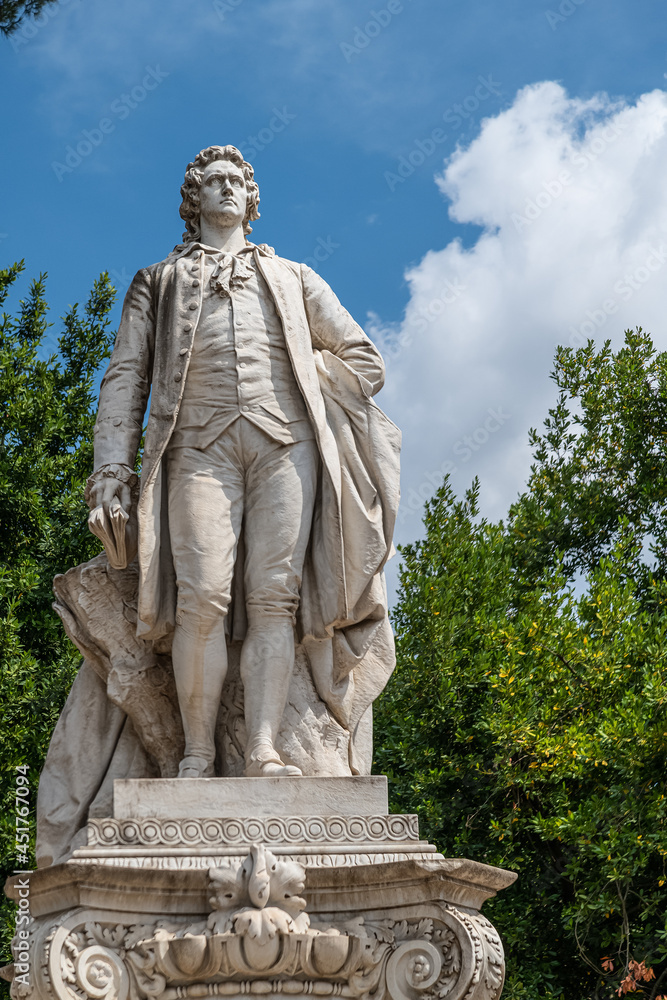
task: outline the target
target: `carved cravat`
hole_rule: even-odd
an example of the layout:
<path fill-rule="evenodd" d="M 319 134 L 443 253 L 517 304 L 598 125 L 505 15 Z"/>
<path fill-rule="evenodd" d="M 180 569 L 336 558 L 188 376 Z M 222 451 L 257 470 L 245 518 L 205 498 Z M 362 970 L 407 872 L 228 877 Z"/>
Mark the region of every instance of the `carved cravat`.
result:
<path fill-rule="evenodd" d="M 217 254 L 212 258 L 216 262 L 211 274 L 210 281 L 211 288 L 224 298 L 230 296 L 230 289 L 237 288 L 254 275 L 254 268 L 251 255 L 243 251 L 240 255 L 230 254 Z"/>

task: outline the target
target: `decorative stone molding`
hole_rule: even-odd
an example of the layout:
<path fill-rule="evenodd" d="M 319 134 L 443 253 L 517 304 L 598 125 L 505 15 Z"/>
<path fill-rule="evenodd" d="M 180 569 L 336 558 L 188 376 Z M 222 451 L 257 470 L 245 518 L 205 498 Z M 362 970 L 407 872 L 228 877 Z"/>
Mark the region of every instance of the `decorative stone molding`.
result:
<path fill-rule="evenodd" d="M 306 901 L 298 895 L 305 889 L 305 869 L 295 861 L 280 861 L 262 844 L 256 844 L 240 866 L 228 865 L 210 870 L 209 875 L 214 889 L 209 903 L 215 908 L 208 919 L 207 928 L 222 934 L 232 932 L 248 939 L 247 946 L 255 950 L 256 944 L 266 949 L 279 932 L 284 934 L 307 933 L 311 920 L 305 912 Z"/>
<path fill-rule="evenodd" d="M 77 863 L 114 868 L 141 869 L 163 871 L 206 870 L 219 864 L 222 858 L 231 862 L 241 863 L 243 859 L 241 849 L 215 849 L 207 848 L 200 854 L 195 847 L 189 851 L 166 848 L 160 851 L 146 848 L 128 848 L 112 853 L 110 849 L 89 849 L 81 848 L 74 853 L 73 858 Z M 443 857 L 433 848 L 425 845 L 410 849 L 404 844 L 400 844 L 401 850 L 382 850 L 382 846 L 365 845 L 353 852 L 345 851 L 338 853 L 324 847 L 320 850 L 312 849 L 312 853 L 296 853 L 294 847 L 288 848 L 272 845 L 274 853 L 289 856 L 307 869 L 334 868 L 346 868 L 412 861 L 426 861 Z M 306 849 L 302 846 L 297 851 Z"/>
<path fill-rule="evenodd" d="M 282 816 L 235 818 L 109 818 L 88 820 L 87 844 L 75 850 L 73 857 L 78 863 L 101 864 L 112 867 L 166 870 L 205 870 L 223 863 L 240 864 L 253 843 L 265 843 L 276 855 L 289 856 L 308 869 L 327 867 L 351 867 L 413 860 L 424 860 L 441 857 L 433 846 L 419 839 L 417 817 L 413 815 L 384 815 Z"/>
<path fill-rule="evenodd" d="M 240 863 L 228 862 L 213 868 L 208 873 L 209 916 L 177 914 L 178 897 L 166 902 L 164 915 L 82 907 L 32 921 L 30 946 L 32 966 L 29 986 L 13 983 L 14 1000 L 175 1000 L 240 995 L 335 996 L 358 1000 L 372 995 L 375 1000 L 498 1000 L 502 991 L 504 964 L 501 940 L 489 922 L 476 910 L 439 899 L 424 900 L 409 890 L 401 892 L 401 905 L 390 905 L 395 889 L 380 876 L 373 890 L 375 904 L 383 894 L 389 906 L 359 910 L 344 891 L 335 912 L 321 912 L 306 904 L 306 869 L 294 861 L 277 857 L 262 844 L 256 844 Z"/>
<path fill-rule="evenodd" d="M 412 815 L 375 816 L 286 817 L 239 819 L 179 819 L 175 820 L 153 819 L 91 819 L 88 824 L 88 847 L 145 847 L 246 846 L 260 841 L 270 845 L 369 843 L 419 841 L 417 816 Z"/>
<path fill-rule="evenodd" d="M 441 920 L 386 920 L 366 925 L 361 917 L 351 927 L 310 928 L 305 932 L 278 930 L 264 941 L 251 936 L 250 931 L 218 933 L 208 927 L 159 921 L 152 925 L 115 925 L 88 919 L 83 912 L 65 937 L 58 932 L 51 944 L 49 967 L 55 1000 L 150 1000 L 153 996 L 166 1000 L 177 997 L 277 993 L 358 998 L 369 994 L 390 1000 L 498 1000 L 503 982 L 502 953 L 497 935 L 452 907 L 447 907 Z M 472 955 L 472 963 L 463 962 L 464 954 Z"/>
<path fill-rule="evenodd" d="M 503 957 L 499 938 L 484 918 L 474 918 L 451 906 L 444 906 L 440 920 L 388 919 L 373 921 L 361 917 L 335 925 L 275 927 L 272 936 L 253 935 L 252 923 L 235 923 L 235 929 L 221 932 L 206 924 L 159 920 L 149 924 L 117 923 L 88 910 L 73 914 L 50 934 L 43 947 L 44 956 L 39 978 L 28 991 L 14 987 L 14 996 L 23 1000 L 172 1000 L 179 998 L 271 994 L 364 997 L 371 993 L 378 1000 L 498 1000 L 503 984 Z"/>

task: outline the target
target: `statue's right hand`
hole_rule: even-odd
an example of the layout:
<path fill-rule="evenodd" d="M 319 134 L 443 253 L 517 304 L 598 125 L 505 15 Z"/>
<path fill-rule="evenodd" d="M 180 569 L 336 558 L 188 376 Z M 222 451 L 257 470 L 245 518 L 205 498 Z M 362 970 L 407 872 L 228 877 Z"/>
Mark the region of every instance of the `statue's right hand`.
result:
<path fill-rule="evenodd" d="M 91 511 L 102 505 L 106 517 L 110 518 L 110 509 L 120 506 L 127 516 L 131 507 L 131 491 L 129 485 L 111 476 L 106 476 L 89 487 L 88 501 Z"/>
<path fill-rule="evenodd" d="M 85 498 L 91 510 L 88 519 L 88 525 L 91 532 L 103 542 L 112 569 L 124 569 L 136 556 L 138 535 L 136 519 L 130 520 L 130 512 L 133 502 L 133 491 L 137 486 L 137 475 L 129 466 L 118 463 L 102 465 L 86 482 Z"/>

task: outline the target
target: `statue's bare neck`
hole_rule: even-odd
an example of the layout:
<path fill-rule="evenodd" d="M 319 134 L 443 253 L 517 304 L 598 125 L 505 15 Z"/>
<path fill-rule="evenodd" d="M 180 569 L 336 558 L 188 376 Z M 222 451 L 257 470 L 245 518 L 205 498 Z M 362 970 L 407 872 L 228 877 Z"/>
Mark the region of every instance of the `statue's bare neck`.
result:
<path fill-rule="evenodd" d="M 229 253 L 238 253 L 247 243 L 243 230 L 243 223 L 238 224 L 230 228 L 218 224 L 213 220 L 207 220 L 202 217 L 200 221 L 201 233 L 201 243 Z"/>

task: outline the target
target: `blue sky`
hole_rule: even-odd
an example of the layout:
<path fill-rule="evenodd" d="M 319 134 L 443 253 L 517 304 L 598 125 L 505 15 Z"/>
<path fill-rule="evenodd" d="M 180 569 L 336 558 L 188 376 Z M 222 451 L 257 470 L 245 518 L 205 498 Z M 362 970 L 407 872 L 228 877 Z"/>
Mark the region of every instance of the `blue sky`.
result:
<path fill-rule="evenodd" d="M 385 406 L 406 432 L 406 494 L 437 476 L 463 435 L 489 423 L 488 410 L 501 407 L 497 436 L 456 471 L 460 490 L 479 471 L 490 514 L 500 515 L 526 475 L 526 427 L 540 422 L 550 400 L 547 375 L 559 331 L 586 321 L 586 300 L 578 301 L 571 315 L 544 316 L 545 329 L 518 333 L 509 350 L 511 378 L 497 361 L 490 375 L 477 365 L 534 302 L 561 301 L 591 280 L 583 263 L 574 276 L 570 265 L 586 235 L 619 230 L 617 188 L 632 170 L 648 193 L 661 190 L 662 91 L 667 67 L 667 8 L 657 0 L 376 0 L 115 0 L 68 0 L 2 45 L 3 129 L 1 247 L 5 264 L 25 256 L 28 276 L 47 270 L 54 320 L 72 301 L 84 299 L 95 277 L 107 268 L 122 286 L 139 267 L 160 259 L 180 240 L 179 191 L 186 163 L 210 143 L 238 145 L 254 163 L 263 212 L 251 238 L 294 260 L 319 259 L 318 268 L 356 318 L 384 345 L 403 339 L 390 364 Z M 496 205 L 512 187 L 519 208 L 547 183 L 572 144 L 586 142 L 599 124 L 626 114 L 614 151 L 591 166 L 599 174 L 595 198 L 586 188 L 584 216 L 565 203 L 580 180 L 531 229 L 522 246 L 546 267 L 527 272 L 509 243 L 510 221 Z M 429 331 L 405 338 L 405 322 L 426 284 L 443 289 L 468 269 L 466 314 L 452 312 L 451 325 L 428 312 Z M 637 219 L 617 247 L 619 260 L 647 254 L 659 236 L 642 229 L 652 208 L 634 203 L 622 212 Z M 659 323 L 663 276 L 631 304 L 649 303 Z M 399 528 L 399 542 L 420 531 L 415 503 Z M 485 306 L 488 288 L 515 288 L 511 299 Z M 486 277 L 478 287 L 469 276 L 483 264 Z M 638 142 L 648 143 L 644 158 L 632 159 Z M 66 155 L 83 141 L 81 162 Z M 530 400 L 520 412 L 514 403 L 525 394 Z M 553 258 L 555 233 L 565 241 Z M 594 239 L 585 260 L 597 257 Z M 572 232 L 572 217 L 586 230 Z"/>
<path fill-rule="evenodd" d="M 49 270 L 51 297 L 56 308 L 84 295 L 97 273 L 106 268 L 129 272 L 161 257 L 181 237 L 178 191 L 185 165 L 198 149 L 213 142 L 251 146 L 246 139 L 268 128 L 275 107 L 295 116 L 253 159 L 262 194 L 262 217 L 253 235 L 292 259 L 311 256 L 320 238 L 339 245 L 320 269 L 360 321 L 370 309 L 389 320 L 398 318 L 407 300 L 404 267 L 458 234 L 432 178 L 444 158 L 478 131 L 480 119 L 507 105 L 523 85 L 547 79 L 561 80 L 570 94 L 585 97 L 601 90 L 630 98 L 664 83 L 667 11 L 659 0 L 586 0 L 552 28 L 546 14 L 559 8 L 552 0 L 445 2 L 441 0 L 407 0 L 369 45 L 347 58 L 340 49 L 386 5 L 336 0 L 243 0 L 235 6 L 225 0 L 72 1 L 61 4 L 30 40 L 3 41 L 2 91 L 13 96 L 3 106 L 3 189 L 2 230 L 4 258 L 25 256 L 30 271 Z M 416 172 L 392 193 L 383 175 L 440 125 L 447 138 Z M 59 182 L 52 166 L 105 117 L 112 117 L 116 129 L 74 170 Z M 113 102 L 142 82 L 148 66 L 169 75 L 121 120 L 109 110 Z M 458 129 L 442 115 L 475 93 L 479 76 L 492 79 L 497 88 Z"/>

